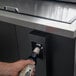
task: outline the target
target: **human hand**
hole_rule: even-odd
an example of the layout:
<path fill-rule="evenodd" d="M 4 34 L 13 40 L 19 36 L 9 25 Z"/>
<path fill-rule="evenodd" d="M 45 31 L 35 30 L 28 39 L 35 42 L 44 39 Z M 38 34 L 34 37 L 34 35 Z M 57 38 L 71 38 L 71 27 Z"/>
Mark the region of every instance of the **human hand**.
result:
<path fill-rule="evenodd" d="M 35 64 L 35 62 L 32 61 L 32 60 L 21 60 L 21 61 L 16 62 L 12 64 L 14 65 L 14 68 L 13 68 L 15 70 L 14 72 L 15 72 L 15 75 L 18 76 L 19 72 L 22 71 L 27 65 L 30 65 L 30 64 Z M 34 73 L 35 73 L 35 67 L 31 76 L 34 76 Z M 15 68 L 16 67 L 16 68 Z M 16 70 L 15 69 L 16 69 Z M 14 75 L 13 75 L 14 76 Z"/>
<path fill-rule="evenodd" d="M 19 61 L 12 63 L 0 63 L 0 76 L 18 76 L 20 71 L 22 71 L 24 68 L 25 67 L 30 64 L 34 64 L 36 63 L 31 60 L 19 60 Z M 32 76 L 34 76 L 34 73 L 32 73 Z"/>

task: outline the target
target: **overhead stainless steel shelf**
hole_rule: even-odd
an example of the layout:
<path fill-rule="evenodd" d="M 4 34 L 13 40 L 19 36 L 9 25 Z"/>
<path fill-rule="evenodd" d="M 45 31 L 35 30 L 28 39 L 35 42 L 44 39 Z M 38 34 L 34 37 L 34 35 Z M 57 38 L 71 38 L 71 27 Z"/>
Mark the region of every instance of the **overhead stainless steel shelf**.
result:
<path fill-rule="evenodd" d="M 40 1 L 34 0 L 25 0 L 27 1 L 23 0 L 18 0 L 20 1 L 16 0 L 18 1 L 14 0 L 16 1 L 7 0 L 7 3 L 6 0 L 1 0 L 0 3 L 0 9 L 3 9 L 1 10 L 0 11 L 0 20 L 6 22 L 11 23 L 22 26 L 27 27 L 38 30 L 46 32 L 55 34 L 67 37 L 74 38 L 76 37 L 76 6 L 75 4 L 55 2 Z M 11 12 L 8 12 L 9 11 Z"/>
<path fill-rule="evenodd" d="M 76 10 L 76 5 L 75 4 L 71 4 L 67 3 L 69 4 L 65 3 L 53 2 L 53 1 L 51 2 L 49 1 L 50 2 L 46 1 L 30 0 L 12 0 L 14 1 L 10 0 L 5 1 L 7 0 L 0 0 L 0 8 L 3 9 L 9 10 L 12 11 L 16 11 L 23 14 L 30 14 L 31 15 L 40 17 L 45 18 L 50 20 L 51 19 L 59 21 L 68 23 L 72 23 L 76 18 L 76 12 L 75 14 Z"/>

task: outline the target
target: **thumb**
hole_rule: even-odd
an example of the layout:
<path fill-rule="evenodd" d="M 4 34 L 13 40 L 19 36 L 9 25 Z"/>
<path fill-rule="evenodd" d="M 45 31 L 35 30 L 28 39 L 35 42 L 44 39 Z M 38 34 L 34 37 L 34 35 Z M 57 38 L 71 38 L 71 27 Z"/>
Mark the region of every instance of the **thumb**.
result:
<path fill-rule="evenodd" d="M 24 64 L 25 66 L 29 64 L 34 64 L 36 63 L 32 60 L 24 60 Z"/>

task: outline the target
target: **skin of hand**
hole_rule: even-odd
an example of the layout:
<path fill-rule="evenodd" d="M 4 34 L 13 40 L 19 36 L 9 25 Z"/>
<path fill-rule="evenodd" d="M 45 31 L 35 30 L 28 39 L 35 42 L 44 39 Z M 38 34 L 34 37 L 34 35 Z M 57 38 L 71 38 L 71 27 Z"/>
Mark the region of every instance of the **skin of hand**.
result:
<path fill-rule="evenodd" d="M 25 67 L 29 64 L 35 64 L 35 62 L 31 60 L 20 60 L 13 63 L 10 63 L 0 62 L 0 76 L 18 76 L 20 71 L 22 71 L 24 67 Z M 31 75 L 34 76 L 34 73 Z M 35 71 L 35 70 L 34 69 L 34 71 Z"/>

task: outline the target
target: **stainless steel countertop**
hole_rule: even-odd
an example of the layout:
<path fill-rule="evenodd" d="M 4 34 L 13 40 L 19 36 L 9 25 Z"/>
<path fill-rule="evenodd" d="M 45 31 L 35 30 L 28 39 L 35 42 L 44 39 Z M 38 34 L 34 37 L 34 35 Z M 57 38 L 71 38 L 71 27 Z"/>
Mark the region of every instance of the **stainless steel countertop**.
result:
<path fill-rule="evenodd" d="M 76 4 L 64 3 L 50 1 L 46 1 L 32 0 L 6 0 L 8 1 L 4 0 L 0 0 L 0 7 L 3 8 L 5 7 L 3 6 L 9 6 L 9 8 L 13 7 L 18 8 L 19 12 L 21 13 L 30 14 L 36 16 L 43 17 L 44 18 L 56 20 L 64 22 L 70 23 L 76 19 L 76 12 L 75 14 L 76 10 Z"/>
<path fill-rule="evenodd" d="M 5 0 L 0 1 L 0 8 L 3 8 L 5 6 L 9 6 L 18 8 L 20 13 L 24 13 L 29 14 L 34 16 L 30 16 L 14 13 L 0 10 L 0 21 L 2 21 L 6 22 L 11 23 L 22 26 L 27 27 L 38 30 L 46 32 L 55 34 L 71 38 L 75 38 L 76 36 L 76 19 L 75 21 L 76 17 L 76 6 L 75 4 L 63 3 L 53 2 L 41 1 L 33 0 L 29 0 L 25 2 L 24 0 L 20 1 L 22 0 L 19 0 L 19 1 L 18 5 L 16 1 L 14 4 L 14 1 L 10 3 L 10 0 L 9 0 L 6 2 L 5 3 L 3 2 Z"/>

